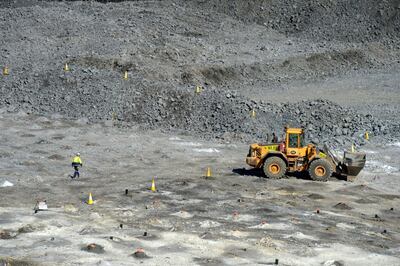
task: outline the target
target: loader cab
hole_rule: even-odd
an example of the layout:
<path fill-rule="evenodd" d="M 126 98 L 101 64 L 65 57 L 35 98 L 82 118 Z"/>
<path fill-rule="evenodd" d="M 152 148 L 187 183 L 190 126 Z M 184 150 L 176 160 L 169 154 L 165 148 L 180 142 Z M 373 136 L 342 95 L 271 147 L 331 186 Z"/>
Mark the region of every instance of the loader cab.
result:
<path fill-rule="evenodd" d="M 305 146 L 304 141 L 304 132 L 302 129 L 298 128 L 287 128 L 286 131 L 286 155 L 289 157 L 302 157 L 306 156 L 307 147 Z"/>

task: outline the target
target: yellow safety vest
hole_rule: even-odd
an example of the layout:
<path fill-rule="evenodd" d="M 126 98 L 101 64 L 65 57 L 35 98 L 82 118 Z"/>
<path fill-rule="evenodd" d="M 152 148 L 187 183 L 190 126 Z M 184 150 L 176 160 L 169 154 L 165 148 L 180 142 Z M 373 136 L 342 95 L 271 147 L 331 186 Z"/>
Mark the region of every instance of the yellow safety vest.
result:
<path fill-rule="evenodd" d="M 75 156 L 72 161 L 74 163 L 82 164 L 81 158 L 79 156 Z"/>

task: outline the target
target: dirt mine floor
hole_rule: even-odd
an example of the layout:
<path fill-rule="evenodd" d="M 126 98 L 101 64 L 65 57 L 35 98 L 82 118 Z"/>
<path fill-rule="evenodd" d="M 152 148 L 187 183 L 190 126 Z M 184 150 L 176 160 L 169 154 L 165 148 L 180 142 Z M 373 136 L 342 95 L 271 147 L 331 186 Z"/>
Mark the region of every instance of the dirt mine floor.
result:
<path fill-rule="evenodd" d="M 0 266 L 67 265 L 308 265 L 324 266 L 400 265 L 400 77 L 400 0 L 255 0 L 71 1 L 9 0 L 0 2 L 0 195 Z M 265 142 L 274 131 L 280 136 L 285 125 L 305 128 L 307 141 L 320 145 L 326 143 L 340 153 L 353 146 L 367 154 L 367 164 L 354 183 L 333 178 L 327 182 L 312 182 L 305 176 L 293 175 L 281 180 L 270 180 L 244 163 L 250 142 Z M 84 165 L 79 179 L 71 180 L 71 157 L 77 152 L 81 152 Z M 46 200 L 49 210 L 34 212 L 35 203 Z M 95 204 L 86 204 L 91 192 Z M 209 166 L 212 174 L 211 178 L 204 178 Z M 153 177 L 157 191 L 150 190 Z M 363 139 L 367 131 L 371 139 Z"/>
<path fill-rule="evenodd" d="M 12 257 L 27 263 L 19 265 L 94 265 L 272 265 L 277 258 L 279 265 L 398 265 L 400 261 L 399 252 L 400 230 L 399 224 L 400 212 L 399 167 L 395 156 L 400 150 L 399 143 L 384 147 L 367 144 L 364 148 L 369 157 L 367 166 L 354 183 L 333 179 L 326 184 L 292 176 L 281 180 L 270 180 L 263 178 L 261 173 L 248 169 L 244 163 L 247 146 L 240 144 L 222 144 L 200 141 L 191 136 L 162 134 L 156 131 L 145 132 L 135 129 L 124 130 L 102 124 L 87 125 L 81 121 L 67 121 L 59 117 L 47 118 L 20 113 L 12 114 L 3 113 L 0 117 L 1 141 L 1 182 L 12 182 L 12 187 L 0 187 L 0 254 L 5 257 Z M 67 176 L 72 173 L 69 161 L 75 150 L 81 151 L 84 165 L 79 179 L 72 180 Z M 35 214 L 33 208 L 37 200 L 46 200 L 49 209 Z M 132 256 L 138 248 L 143 248 L 147 258 Z M 207 166 L 212 168 L 212 178 L 204 178 Z M 154 176 L 157 192 L 150 192 L 151 181 Z M 94 205 L 85 204 L 90 192 L 93 196 Z M 88 244 L 100 245 L 102 249 L 87 249 Z"/>

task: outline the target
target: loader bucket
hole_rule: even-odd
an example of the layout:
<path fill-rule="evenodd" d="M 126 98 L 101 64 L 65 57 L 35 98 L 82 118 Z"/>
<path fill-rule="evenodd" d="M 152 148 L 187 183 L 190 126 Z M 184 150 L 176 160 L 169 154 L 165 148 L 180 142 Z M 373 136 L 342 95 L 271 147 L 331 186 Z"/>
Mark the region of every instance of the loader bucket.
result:
<path fill-rule="evenodd" d="M 365 153 L 357 152 L 346 152 L 345 150 L 342 164 L 342 168 L 343 174 L 345 174 L 349 176 L 357 176 L 364 167 L 365 165 L 366 159 L 366 155 Z"/>

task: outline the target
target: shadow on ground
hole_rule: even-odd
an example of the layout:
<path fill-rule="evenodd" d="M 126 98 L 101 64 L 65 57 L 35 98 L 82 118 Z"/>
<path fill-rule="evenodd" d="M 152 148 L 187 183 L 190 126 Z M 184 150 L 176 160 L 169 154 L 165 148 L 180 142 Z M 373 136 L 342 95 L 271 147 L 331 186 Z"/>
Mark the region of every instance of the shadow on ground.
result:
<path fill-rule="evenodd" d="M 245 176 L 252 176 L 257 177 L 264 178 L 268 179 L 264 174 L 262 170 L 263 169 L 257 168 L 248 169 L 244 168 L 236 168 L 232 170 L 232 172 L 238 175 Z M 297 179 L 310 180 L 308 173 L 299 172 L 295 172 L 293 173 L 287 173 L 284 178 L 289 178 L 293 177 Z"/>
<path fill-rule="evenodd" d="M 248 169 L 242 168 L 236 168 L 231 171 L 234 173 L 243 176 L 252 176 L 261 177 L 265 177 L 265 176 L 262 170 L 257 168 Z"/>

